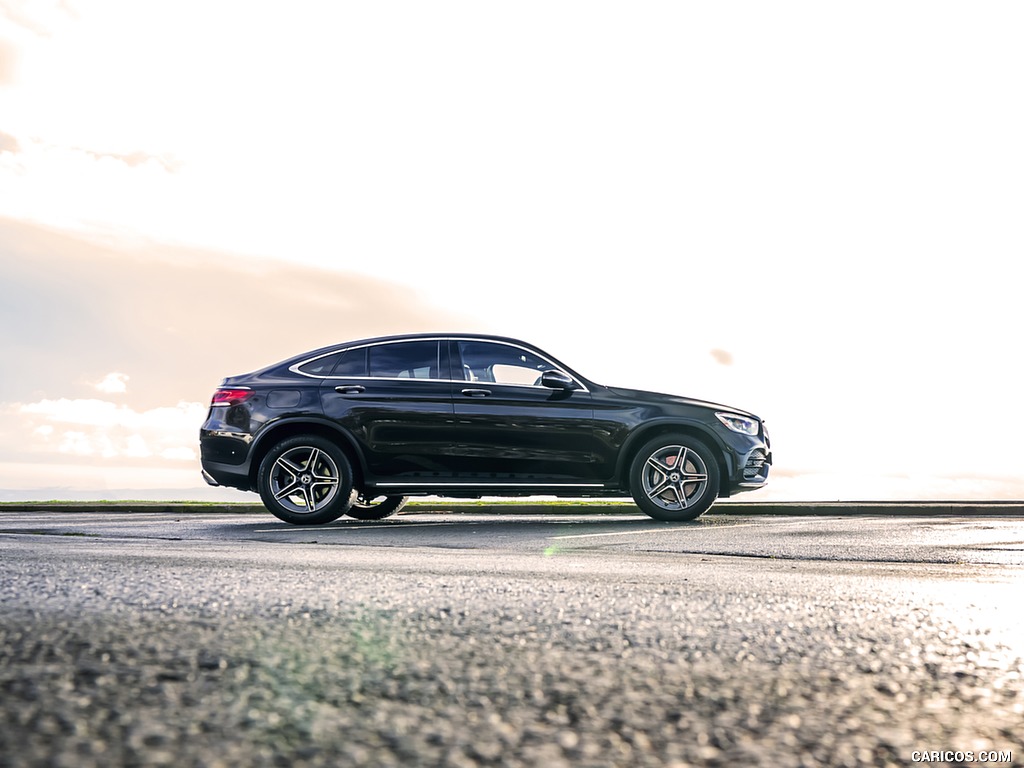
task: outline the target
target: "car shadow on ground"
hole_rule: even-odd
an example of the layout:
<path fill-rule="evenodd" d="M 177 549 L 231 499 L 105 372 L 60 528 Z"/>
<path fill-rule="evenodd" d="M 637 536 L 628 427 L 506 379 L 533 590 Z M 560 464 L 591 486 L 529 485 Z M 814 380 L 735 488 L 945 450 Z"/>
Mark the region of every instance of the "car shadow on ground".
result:
<path fill-rule="evenodd" d="M 666 522 L 655 520 L 641 513 L 577 516 L 561 514 L 546 515 L 475 515 L 471 513 L 445 514 L 414 514 L 391 517 L 377 521 L 363 521 L 345 517 L 326 525 L 298 526 L 282 522 L 268 515 L 265 521 L 217 525 L 218 532 L 228 537 L 250 534 L 319 534 L 329 535 L 371 533 L 422 536 L 432 533 L 455 537 L 461 534 L 476 532 L 520 534 L 524 536 L 578 532 L 599 533 L 634 532 L 644 530 L 660 530 L 668 528 L 695 528 L 720 527 L 729 522 L 720 518 L 701 517 L 694 521 Z"/>

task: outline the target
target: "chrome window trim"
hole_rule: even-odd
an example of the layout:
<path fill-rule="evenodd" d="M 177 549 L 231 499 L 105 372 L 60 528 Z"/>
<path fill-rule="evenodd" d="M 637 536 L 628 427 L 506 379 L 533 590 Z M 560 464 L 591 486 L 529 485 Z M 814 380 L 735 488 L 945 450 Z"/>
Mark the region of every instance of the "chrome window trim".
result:
<path fill-rule="evenodd" d="M 378 346 L 401 343 L 430 342 L 434 341 L 439 342 L 447 339 L 444 337 L 426 337 L 418 338 L 396 339 L 358 344 L 351 346 L 335 348 L 327 352 L 301 361 L 289 367 L 290 372 L 309 378 L 325 380 L 330 379 L 366 379 L 408 381 L 450 381 L 446 379 L 421 379 L 390 377 L 358 376 L 325 376 L 306 373 L 298 369 L 303 366 L 334 354 L 346 352 L 358 349 L 365 349 Z M 438 356 L 440 359 L 440 348 L 438 348 Z"/>
<path fill-rule="evenodd" d="M 381 381 L 450 383 L 478 384 L 493 386 L 514 387 L 555 391 L 541 385 L 488 382 L 471 382 L 464 379 L 433 379 L 365 376 L 325 376 L 305 373 L 298 368 L 334 354 L 347 351 L 391 344 L 424 341 L 472 342 L 497 344 L 514 348 L 538 357 L 550 364 L 552 370 L 556 370 L 570 377 L 578 385 L 577 391 L 589 393 L 589 389 L 576 377 L 564 370 L 545 355 L 537 351 L 515 343 L 483 337 L 445 336 L 420 338 L 391 340 L 358 344 L 347 347 L 336 348 L 324 353 L 301 361 L 289 367 L 289 371 L 303 377 L 325 381 L 332 380 L 362 380 L 371 379 Z"/>
<path fill-rule="evenodd" d="M 337 349 L 303 360 L 289 367 L 289 372 L 308 378 L 317 379 L 322 379 L 329 378 L 324 376 L 315 374 L 310 374 L 300 370 L 301 367 L 337 353 L 347 351 L 346 349 Z"/>

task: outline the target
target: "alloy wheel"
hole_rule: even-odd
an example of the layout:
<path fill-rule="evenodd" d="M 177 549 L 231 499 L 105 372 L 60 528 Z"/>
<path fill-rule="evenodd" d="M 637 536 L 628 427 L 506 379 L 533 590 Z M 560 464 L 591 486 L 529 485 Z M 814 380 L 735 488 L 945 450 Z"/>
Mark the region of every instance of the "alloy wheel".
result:
<path fill-rule="evenodd" d="M 702 498 L 708 487 L 709 479 L 708 469 L 700 455 L 692 449 L 682 445 L 668 445 L 658 449 L 647 458 L 641 472 L 641 477 L 643 492 L 649 500 L 659 507 L 667 511 L 675 511 L 688 509 Z"/>
<path fill-rule="evenodd" d="M 335 499 L 339 489 L 340 473 L 337 465 L 329 454 L 317 447 L 301 445 L 288 450 L 276 459 L 270 471 L 270 490 L 274 499 L 289 511 L 298 514 L 310 514 L 323 509 Z"/>

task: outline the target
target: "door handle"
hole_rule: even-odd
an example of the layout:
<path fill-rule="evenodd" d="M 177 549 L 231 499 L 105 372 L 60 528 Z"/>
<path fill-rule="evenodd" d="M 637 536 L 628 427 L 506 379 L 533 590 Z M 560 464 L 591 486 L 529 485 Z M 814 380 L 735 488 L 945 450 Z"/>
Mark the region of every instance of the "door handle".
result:
<path fill-rule="evenodd" d="M 490 390 L 482 389 L 477 389 L 470 388 L 461 390 L 461 394 L 471 397 L 485 397 L 491 394 Z"/>
<path fill-rule="evenodd" d="M 347 386 L 339 386 L 334 389 L 340 394 L 359 394 L 365 391 L 365 387 L 358 385 L 349 385 Z"/>

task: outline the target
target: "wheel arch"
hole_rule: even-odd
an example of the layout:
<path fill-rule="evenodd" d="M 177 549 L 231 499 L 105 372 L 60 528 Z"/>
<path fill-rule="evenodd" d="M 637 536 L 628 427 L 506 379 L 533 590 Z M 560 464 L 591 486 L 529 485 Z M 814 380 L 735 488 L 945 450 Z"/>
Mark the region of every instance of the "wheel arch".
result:
<path fill-rule="evenodd" d="M 283 419 L 266 426 L 258 435 L 250 452 L 249 477 L 253 487 L 256 487 L 260 464 L 265 456 L 281 441 L 299 435 L 314 435 L 322 437 L 336 444 L 346 456 L 353 471 L 353 480 L 356 487 L 361 487 L 366 472 L 362 454 L 355 440 L 347 432 L 331 422 L 324 420 L 298 419 Z"/>
<path fill-rule="evenodd" d="M 660 420 L 648 423 L 630 434 L 619 453 L 616 470 L 616 478 L 621 487 L 628 490 L 630 466 L 638 449 L 649 440 L 660 435 L 671 434 L 680 434 L 698 439 L 712 451 L 712 457 L 718 464 L 723 481 L 718 492 L 723 496 L 728 496 L 728 483 L 724 481 L 731 476 L 733 468 L 731 459 L 713 432 L 699 423 L 671 420 Z"/>

